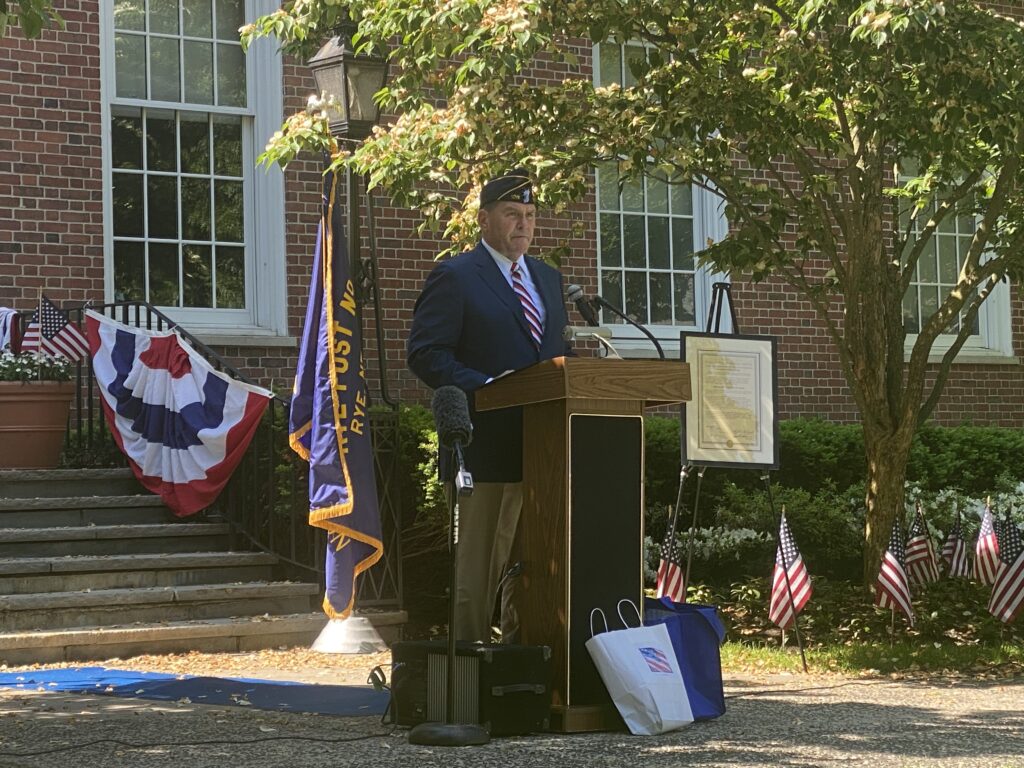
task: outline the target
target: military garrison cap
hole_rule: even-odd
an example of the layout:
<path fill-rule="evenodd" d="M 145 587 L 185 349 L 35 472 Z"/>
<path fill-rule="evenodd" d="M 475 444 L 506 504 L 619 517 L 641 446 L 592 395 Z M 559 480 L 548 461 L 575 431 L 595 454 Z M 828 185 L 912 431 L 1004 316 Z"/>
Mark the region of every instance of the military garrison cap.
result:
<path fill-rule="evenodd" d="M 498 201 L 508 201 L 526 204 L 534 204 L 531 180 L 525 168 L 517 168 L 504 175 L 491 180 L 484 185 L 480 197 L 480 205 L 484 206 Z"/>

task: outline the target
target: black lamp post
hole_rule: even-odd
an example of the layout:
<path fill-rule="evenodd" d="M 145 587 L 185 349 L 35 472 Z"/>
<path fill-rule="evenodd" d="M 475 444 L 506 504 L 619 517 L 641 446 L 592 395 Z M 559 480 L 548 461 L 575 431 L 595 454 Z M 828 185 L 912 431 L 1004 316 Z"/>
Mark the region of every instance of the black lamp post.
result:
<path fill-rule="evenodd" d="M 357 26 L 348 20 L 339 25 L 334 36 L 307 62 L 312 71 L 320 94 L 334 98 L 324 107 L 328 114 L 331 133 L 340 140 L 356 143 L 368 137 L 379 118 L 379 107 L 372 98 L 384 85 L 387 73 L 387 61 L 381 56 L 357 52 L 351 40 Z M 347 223 L 347 237 L 351 275 L 357 296 L 357 317 L 361 324 L 363 269 L 360 254 L 359 178 L 349 167 L 346 171 Z"/>

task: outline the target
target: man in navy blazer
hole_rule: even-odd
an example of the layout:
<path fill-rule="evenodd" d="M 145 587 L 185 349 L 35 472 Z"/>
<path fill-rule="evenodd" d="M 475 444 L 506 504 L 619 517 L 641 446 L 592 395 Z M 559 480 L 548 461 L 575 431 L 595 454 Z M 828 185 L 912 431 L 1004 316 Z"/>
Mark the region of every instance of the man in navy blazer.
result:
<path fill-rule="evenodd" d="M 460 532 L 455 632 L 459 640 L 489 642 L 494 599 L 510 558 L 522 503 L 522 415 L 520 407 L 478 413 L 473 406 L 473 392 L 500 374 L 529 367 L 539 361 L 573 353 L 562 337 L 567 322 L 562 275 L 557 270 L 525 254 L 532 242 L 536 212 L 530 179 L 524 170 L 518 169 L 487 183 L 482 190 L 478 218 L 482 238 L 474 249 L 438 264 L 428 277 L 415 306 L 407 351 L 408 366 L 430 388 L 454 385 L 467 392 L 473 429 L 471 444 L 464 449 L 465 462 L 474 479 L 473 495 L 460 500 Z M 514 579 L 505 579 L 502 600 L 502 639 L 513 639 L 518 623 L 514 608 Z M 449 458 L 441 453 L 441 477 L 448 482 L 454 477 Z"/>

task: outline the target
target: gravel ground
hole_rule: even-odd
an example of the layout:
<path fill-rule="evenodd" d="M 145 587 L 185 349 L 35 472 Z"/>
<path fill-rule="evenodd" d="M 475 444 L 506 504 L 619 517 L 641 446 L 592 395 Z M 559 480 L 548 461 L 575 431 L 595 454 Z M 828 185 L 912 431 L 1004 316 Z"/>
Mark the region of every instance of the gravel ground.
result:
<path fill-rule="evenodd" d="M 383 725 L 375 718 L 344 718 L 128 699 L 0 690 L 0 767 L 37 768 L 146 768 L 167 766 L 252 768 L 375 767 L 458 768 L 462 766 L 500 766 L 504 768 L 569 768 L 711 766 L 822 766 L 1024 768 L 1024 678 L 977 680 L 941 678 L 908 679 L 742 674 L 727 677 L 728 711 L 724 717 L 657 737 L 635 737 L 625 733 L 543 735 L 496 739 L 486 746 L 451 749 L 408 745 L 406 730 Z M 323 683 L 363 683 L 371 666 L 388 663 L 388 655 L 334 656 L 302 651 L 266 651 L 249 654 L 194 654 L 102 662 L 106 666 L 159 671 L 301 680 Z"/>

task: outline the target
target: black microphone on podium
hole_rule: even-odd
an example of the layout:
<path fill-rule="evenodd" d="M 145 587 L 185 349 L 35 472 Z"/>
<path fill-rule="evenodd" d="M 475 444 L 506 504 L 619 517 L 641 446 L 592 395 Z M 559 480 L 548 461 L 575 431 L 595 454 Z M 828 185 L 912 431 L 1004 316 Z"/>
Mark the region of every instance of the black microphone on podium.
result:
<path fill-rule="evenodd" d="M 654 345 L 659 355 L 660 359 L 665 359 L 665 354 L 659 342 L 649 330 L 643 325 L 629 317 L 621 310 L 603 298 L 599 295 L 595 295 L 591 301 L 598 306 L 609 311 L 642 332 Z"/>
<path fill-rule="evenodd" d="M 466 394 L 455 385 L 445 385 L 435 391 L 432 401 L 432 407 L 439 444 L 453 450 L 457 468 L 455 479 L 455 485 L 459 495 L 471 495 L 473 488 L 472 476 L 465 467 L 462 449 L 471 443 L 473 426 L 470 419 Z"/>
<path fill-rule="evenodd" d="M 409 731 L 409 743 L 422 745 L 451 746 L 482 745 L 489 741 L 488 731 L 478 724 L 456 723 L 454 718 L 456 693 L 455 672 L 456 646 L 455 631 L 459 533 L 459 497 L 472 495 L 473 489 L 472 475 L 466 470 L 462 449 L 470 444 L 473 430 L 466 394 L 453 384 L 437 388 L 431 404 L 440 446 L 452 449 L 457 467 L 454 492 L 450 493 L 448 499 L 451 522 L 449 530 L 450 572 L 448 633 L 446 655 L 444 706 L 445 723 L 421 722 Z"/>
<path fill-rule="evenodd" d="M 599 322 L 597 313 L 590 301 L 586 298 L 582 289 L 579 285 L 571 284 L 567 286 L 566 294 L 569 300 L 574 303 L 578 311 L 585 321 L 588 326 L 595 327 L 599 326 Z"/>

